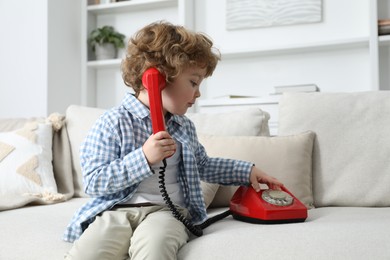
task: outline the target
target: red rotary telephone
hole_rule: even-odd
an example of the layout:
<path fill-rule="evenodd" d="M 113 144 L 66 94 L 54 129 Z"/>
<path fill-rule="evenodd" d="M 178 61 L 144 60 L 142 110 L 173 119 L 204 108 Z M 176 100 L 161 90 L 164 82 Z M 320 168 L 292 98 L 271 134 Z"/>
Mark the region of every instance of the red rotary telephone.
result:
<path fill-rule="evenodd" d="M 230 202 L 230 211 L 235 219 L 251 223 L 268 224 L 277 224 L 284 223 L 303 222 L 307 217 L 307 207 L 301 202 L 290 192 L 283 186 L 281 191 L 268 189 L 261 190 L 260 192 L 256 192 L 251 186 L 246 187 L 244 186 L 240 186 L 233 196 Z"/>
<path fill-rule="evenodd" d="M 268 189 L 257 192 L 250 186 L 246 187 L 240 186 L 231 199 L 229 210 L 214 217 L 199 225 L 194 225 L 178 212 L 168 195 L 165 188 L 164 171 L 165 173 L 166 162 L 164 158 L 163 163 L 164 166 L 160 168 L 160 186 L 162 195 L 173 215 L 185 225 L 191 232 L 197 236 L 201 236 L 203 232 L 202 230 L 214 222 L 231 214 L 235 219 L 247 222 L 253 223 L 272 224 L 283 223 L 302 222 L 306 220 L 307 216 L 307 208 L 290 192 L 283 186 L 281 191 Z M 148 91 L 150 111 L 152 122 L 153 133 L 165 130 L 165 126 L 162 107 L 161 91 L 166 86 L 165 77 L 155 68 L 153 67 L 146 70 L 143 75 L 142 80 L 143 85 Z"/>

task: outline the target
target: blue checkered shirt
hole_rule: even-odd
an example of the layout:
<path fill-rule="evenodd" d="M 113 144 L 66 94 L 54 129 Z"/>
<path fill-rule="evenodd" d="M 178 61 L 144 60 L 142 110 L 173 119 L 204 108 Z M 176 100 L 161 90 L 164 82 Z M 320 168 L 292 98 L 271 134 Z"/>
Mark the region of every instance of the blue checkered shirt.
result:
<path fill-rule="evenodd" d="M 121 105 L 106 112 L 99 118 L 88 134 L 80 149 L 80 157 L 85 191 L 92 199 L 81 207 L 74 215 L 63 236 L 64 241 L 74 242 L 95 218 L 99 214 L 114 207 L 115 205 L 126 201 L 134 195 L 140 182 L 153 174 L 142 150 L 142 146 L 152 133 L 152 129 L 149 109 L 131 94 L 127 94 Z M 198 141 L 194 125 L 186 116 L 171 115 L 166 123 L 167 130 L 173 138 L 182 144 L 182 158 L 179 166 L 178 181 L 183 192 L 185 204 L 189 211 L 194 223 L 200 223 L 207 219 L 206 209 L 200 184 L 201 180 L 212 183 L 217 183 L 227 185 L 247 185 L 252 164 L 244 161 L 208 157 L 203 146 Z"/>

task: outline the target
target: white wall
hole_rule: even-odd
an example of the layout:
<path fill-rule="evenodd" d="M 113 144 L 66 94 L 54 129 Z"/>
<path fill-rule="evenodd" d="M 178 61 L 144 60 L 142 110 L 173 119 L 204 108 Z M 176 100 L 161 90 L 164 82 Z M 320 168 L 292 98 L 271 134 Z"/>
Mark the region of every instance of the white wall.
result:
<path fill-rule="evenodd" d="M 226 18 L 225 20 L 226 0 L 215 0 L 211 1 L 205 0 L 195 0 L 196 16 L 196 30 L 203 31 L 212 37 L 222 52 L 231 50 L 254 49 L 260 49 L 278 46 L 283 46 L 291 44 L 299 44 L 303 43 L 329 41 L 355 37 L 368 36 L 369 28 L 369 0 L 322 0 L 322 5 L 323 21 L 318 23 L 290 25 L 286 26 L 268 27 L 249 29 L 227 31 L 225 28 Z"/>
<path fill-rule="evenodd" d="M 49 8 L 48 17 L 48 63 L 47 72 L 48 70 L 48 86 L 47 114 L 55 112 L 65 113 L 66 108 L 71 104 L 81 104 L 81 50 L 80 45 L 85 43 L 81 39 L 81 0 L 46 0 Z"/>
<path fill-rule="evenodd" d="M 2 35 L 0 42 L 0 117 L 9 117 L 27 115 L 43 115 L 46 113 L 47 87 L 47 35 L 46 31 L 47 19 L 47 8 L 46 1 L 28 1 L 30 0 L 12 1 L 0 0 L 0 30 Z"/>
<path fill-rule="evenodd" d="M 71 103 L 80 103 L 80 41 L 80 2 L 76 0 L 22 0 L 14 1 L 0 0 L 0 30 L 2 34 L 0 44 L 0 117 L 16 117 L 45 116 L 53 112 L 64 113 L 67 106 Z"/>
<path fill-rule="evenodd" d="M 80 59 L 81 46 L 86 43 L 80 39 L 81 0 L 0 0 L 0 28 L 2 40 L 6 36 L 8 40 L 0 42 L 0 117 L 29 116 L 44 116 L 52 112 L 64 112 L 68 104 L 81 104 L 81 64 Z M 201 88 L 204 99 L 229 94 L 241 94 L 263 96 L 273 92 L 273 87 L 277 85 L 314 83 L 318 85 L 322 91 L 353 91 L 370 90 L 370 59 L 367 45 L 352 48 L 309 52 L 299 52 L 284 54 L 255 55 L 251 57 L 228 59 L 223 58 L 212 78 L 206 80 Z M 235 51 L 257 50 L 330 41 L 346 40 L 369 37 L 369 0 L 323 0 L 323 21 L 319 23 L 229 31 L 225 30 L 225 0 L 195 0 L 194 30 L 208 33 L 223 53 Z M 107 107 L 117 104 L 121 100 L 124 90 L 119 69 L 114 80 L 104 77 L 105 71 L 93 77 L 97 82 L 97 103 Z M 131 19 L 120 15 L 114 18 L 118 29 L 128 34 L 144 25 L 152 17 L 164 18 L 154 10 L 132 14 Z M 176 13 L 165 10 L 164 13 L 170 13 L 169 20 L 179 20 Z M 106 16 L 97 21 L 98 25 L 103 24 L 111 17 Z M 104 87 L 112 81 L 113 88 Z"/>
<path fill-rule="evenodd" d="M 225 20 L 226 0 L 198 0 L 196 2 L 195 30 L 204 32 L 210 36 L 222 53 L 222 59 L 213 76 L 207 80 L 203 90 L 203 97 L 208 99 L 223 95 L 233 94 L 263 96 L 273 92 L 274 86 L 283 85 L 315 83 L 320 87 L 321 91 L 354 91 L 371 90 L 370 79 L 370 63 L 368 47 L 369 27 L 369 0 L 322 0 L 323 18 L 321 23 L 303 24 L 263 28 L 257 28 L 227 31 L 225 27 Z M 238 51 L 275 49 L 293 46 L 300 46 L 328 42 L 347 41 L 361 38 L 367 38 L 367 46 L 361 46 L 354 48 L 313 51 L 303 51 L 292 53 L 266 53 L 243 58 L 224 58 L 224 53 Z"/>

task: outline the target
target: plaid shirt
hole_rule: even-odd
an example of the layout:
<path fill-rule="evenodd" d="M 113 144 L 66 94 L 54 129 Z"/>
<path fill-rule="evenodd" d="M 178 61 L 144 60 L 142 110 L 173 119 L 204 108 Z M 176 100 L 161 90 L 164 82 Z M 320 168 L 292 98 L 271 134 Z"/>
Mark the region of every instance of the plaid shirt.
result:
<path fill-rule="evenodd" d="M 142 146 L 152 133 L 152 129 L 149 109 L 145 106 L 131 94 L 127 94 L 121 105 L 108 111 L 101 116 L 92 128 L 81 146 L 80 155 L 85 191 L 92 198 L 75 213 L 63 236 L 64 241 L 72 242 L 78 238 L 98 214 L 113 207 L 117 204 L 128 200 L 135 192 L 140 182 L 153 174 L 142 150 Z M 243 161 L 208 157 L 203 146 L 198 141 L 193 123 L 186 116 L 171 115 L 166 123 L 167 130 L 173 138 L 182 144 L 182 159 L 179 166 L 178 181 L 183 192 L 185 203 L 192 217 L 193 223 L 199 223 L 207 219 L 206 209 L 199 180 L 227 185 L 247 185 L 249 181 L 249 175 L 253 164 Z"/>

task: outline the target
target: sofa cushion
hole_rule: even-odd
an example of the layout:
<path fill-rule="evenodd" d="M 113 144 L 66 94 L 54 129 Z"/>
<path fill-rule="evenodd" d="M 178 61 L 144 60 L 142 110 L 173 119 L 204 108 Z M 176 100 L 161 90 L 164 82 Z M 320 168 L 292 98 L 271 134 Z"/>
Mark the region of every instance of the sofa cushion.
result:
<path fill-rule="evenodd" d="M 227 113 L 217 113 L 213 114 L 197 113 L 187 113 L 186 115 L 190 120 L 194 122 L 197 132 L 199 133 L 211 135 L 236 136 L 268 136 L 270 135 L 268 123 L 269 117 L 270 119 L 269 113 L 257 108 L 250 108 L 243 111 L 238 111 Z"/>
<path fill-rule="evenodd" d="M 178 260 L 229 260 L 233 259 L 242 260 L 256 260 L 261 259 L 284 260 L 288 259 L 301 260 L 313 260 L 346 259 L 350 260 L 363 259 L 390 259 L 390 237 L 388 232 L 390 224 L 390 208 L 365 208 L 343 207 L 327 207 L 308 210 L 308 218 L 302 223 L 269 225 L 251 224 L 235 220 L 231 217 L 222 220 L 205 229 L 202 237 L 194 238 L 180 249 L 178 256 Z"/>
<path fill-rule="evenodd" d="M 89 200 L 85 198 L 75 198 L 65 202 L 56 204 L 40 206 L 28 206 L 12 210 L 1 212 L 0 217 L 1 242 L 2 246 L 0 252 L 0 259 L 24 259 L 35 260 L 64 259 L 64 254 L 72 248 L 72 243 L 65 242 L 61 238 L 65 228 L 68 224 L 74 213 L 79 208 Z"/>
<path fill-rule="evenodd" d="M 235 136 L 237 137 L 221 136 L 199 135 L 199 140 L 204 146 L 209 156 L 227 158 L 238 159 L 253 162 L 258 167 L 283 182 L 286 187 L 290 191 L 308 207 L 311 208 L 313 202 L 311 182 L 312 151 L 314 136 L 314 132 L 306 132 L 301 134 L 286 136 L 263 137 Z M 218 194 L 212 204 L 213 207 L 228 206 L 231 198 L 235 189 L 225 190 L 223 194 Z"/>
<path fill-rule="evenodd" d="M 53 154 L 53 169 L 58 191 L 60 193 L 64 195 L 66 199 L 72 198 L 74 194 L 74 187 L 72 169 L 72 160 L 71 156 L 69 140 L 68 136 L 67 127 L 63 127 L 55 132 L 53 138 L 52 150 Z"/>
<path fill-rule="evenodd" d="M 88 196 L 84 193 L 83 185 L 82 174 L 80 162 L 79 153 L 80 146 L 83 141 L 87 135 L 89 131 L 95 122 L 105 111 L 104 109 L 95 108 L 75 105 L 70 105 L 66 111 L 66 122 L 69 139 L 71 154 L 71 158 L 73 163 L 72 167 L 74 188 L 74 197 L 84 197 Z"/>
<path fill-rule="evenodd" d="M 53 134 L 52 123 L 42 118 L 34 120 L 20 120 L 25 122 L 24 126 L 11 132 L 0 132 L 0 210 L 9 209 L 23 206 L 34 201 L 37 203 L 51 203 L 61 201 L 65 199 L 63 195 L 57 193 L 57 186 L 53 171 L 52 160 L 52 144 Z"/>
<path fill-rule="evenodd" d="M 390 91 L 373 91 L 371 92 L 341 93 L 286 93 L 280 101 L 279 124 L 279 134 L 286 135 L 302 131 L 310 130 L 316 133 L 313 155 L 313 185 L 315 206 L 390 206 L 390 165 L 389 161 L 390 155 Z"/>

